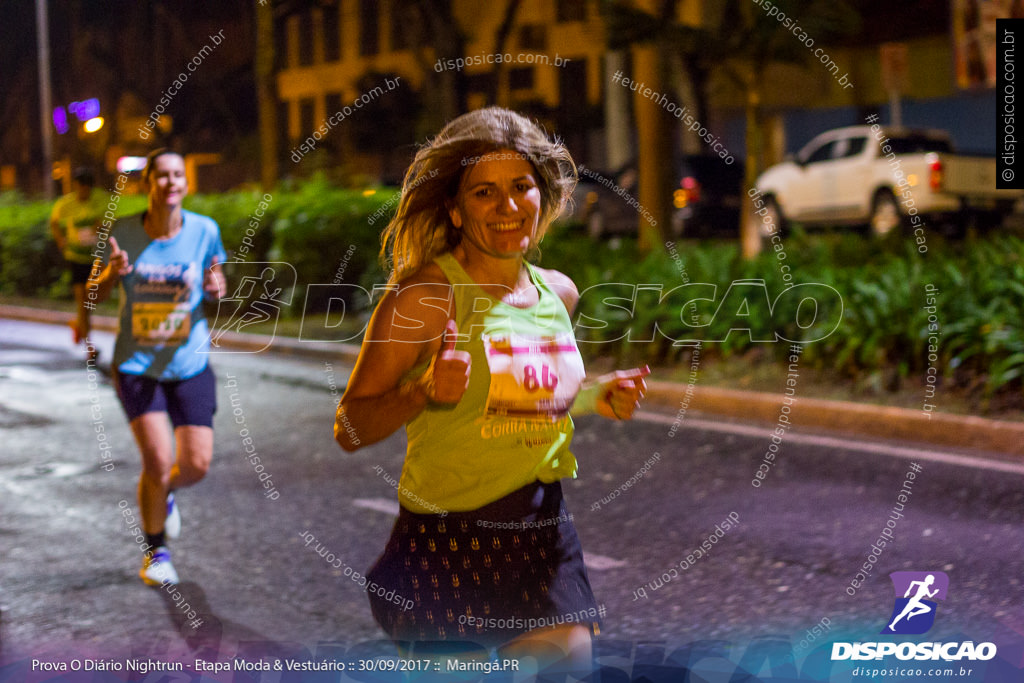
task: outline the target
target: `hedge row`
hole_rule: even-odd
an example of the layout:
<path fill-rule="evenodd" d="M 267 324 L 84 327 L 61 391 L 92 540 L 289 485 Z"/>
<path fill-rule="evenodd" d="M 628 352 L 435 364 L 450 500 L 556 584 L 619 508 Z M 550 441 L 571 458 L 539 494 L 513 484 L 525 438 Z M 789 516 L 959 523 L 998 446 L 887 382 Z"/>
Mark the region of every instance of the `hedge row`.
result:
<path fill-rule="evenodd" d="M 393 211 L 395 190 L 391 188 L 371 188 L 361 191 L 340 189 L 317 178 L 293 188 L 264 193 L 257 191 L 240 191 L 216 195 L 194 195 L 186 198 L 185 208 L 217 220 L 230 261 L 289 261 L 301 275 L 300 289 L 304 292 L 306 283 L 331 283 L 342 261 L 346 263 L 343 282 L 357 282 L 370 269 L 376 269 L 380 229 L 387 220 L 383 217 L 370 226 L 367 218 L 382 207 Z M 13 193 L 0 196 L 0 294 L 29 296 L 70 296 L 60 256 L 50 236 L 48 221 L 51 204 L 43 202 L 28 202 Z M 144 209 L 146 200 L 138 195 L 121 198 L 116 216 L 122 217 Z"/>
<path fill-rule="evenodd" d="M 807 236 L 797 232 L 785 240 L 783 252 L 767 251 L 754 261 L 743 261 L 734 244 L 700 245 L 679 243 L 639 260 L 631 243 L 622 245 L 617 253 L 568 240 L 551 244 L 545 252 L 545 264 L 564 269 L 583 289 L 577 337 L 607 343 L 620 355 L 657 362 L 672 362 L 685 354 L 688 340 L 710 341 L 704 351 L 725 358 L 764 345 L 780 360 L 789 354 L 790 341 L 803 343 L 802 361 L 852 377 L 885 370 L 904 378 L 912 374 L 979 387 L 986 399 L 1001 389 L 1020 391 L 1024 374 L 1024 240 L 1008 234 L 975 241 L 948 243 L 938 237 L 929 237 L 927 255 L 921 255 L 912 243 L 884 242 L 852 234 Z M 608 283 L 651 284 L 647 291 L 614 286 Z M 599 283 L 598 293 L 584 290 Z M 586 248 L 587 259 L 577 257 Z"/>
<path fill-rule="evenodd" d="M 803 361 L 851 376 L 882 370 L 905 376 L 917 372 L 980 385 L 987 397 L 999 390 L 1019 390 L 1024 372 L 1024 240 L 1010 236 L 950 244 L 930 235 L 928 253 L 919 254 L 913 245 L 878 241 L 851 234 L 805 236 L 797 231 L 785 240 L 782 252 L 770 250 L 751 262 L 740 259 L 735 244 L 679 242 L 642 258 L 629 238 L 596 243 L 570 227 L 558 226 L 544 242 L 541 265 L 566 272 L 582 291 L 576 330 L 585 353 L 669 363 L 682 359 L 691 341 L 705 341 L 705 354 L 727 358 L 761 346 L 780 359 L 788 354 L 789 342 L 804 343 Z M 377 262 L 380 231 L 397 202 L 395 189 L 343 190 L 318 179 L 267 194 L 255 191 L 188 197 L 187 207 L 217 220 L 230 256 L 247 262 L 282 261 L 293 264 L 299 276 L 292 314 L 326 309 L 325 298 L 307 300 L 306 284 L 343 282 L 370 288 L 386 279 Z M 33 296 L 68 296 L 59 258 L 46 225 L 49 205 L 0 196 L 0 292 Z M 124 199 L 122 209 L 140 210 L 142 197 Z M 356 297 L 349 305 L 367 307 L 366 297 Z"/>

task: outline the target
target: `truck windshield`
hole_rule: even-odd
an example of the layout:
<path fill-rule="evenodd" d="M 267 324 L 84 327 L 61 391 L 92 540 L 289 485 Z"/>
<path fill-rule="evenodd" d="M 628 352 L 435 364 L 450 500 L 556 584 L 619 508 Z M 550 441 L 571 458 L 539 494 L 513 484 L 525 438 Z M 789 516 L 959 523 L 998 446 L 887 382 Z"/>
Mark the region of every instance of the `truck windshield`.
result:
<path fill-rule="evenodd" d="M 907 154 L 932 152 L 943 153 L 951 153 L 952 151 L 949 141 L 941 138 L 935 138 L 922 135 L 910 135 L 890 138 L 888 143 L 896 155 Z"/>

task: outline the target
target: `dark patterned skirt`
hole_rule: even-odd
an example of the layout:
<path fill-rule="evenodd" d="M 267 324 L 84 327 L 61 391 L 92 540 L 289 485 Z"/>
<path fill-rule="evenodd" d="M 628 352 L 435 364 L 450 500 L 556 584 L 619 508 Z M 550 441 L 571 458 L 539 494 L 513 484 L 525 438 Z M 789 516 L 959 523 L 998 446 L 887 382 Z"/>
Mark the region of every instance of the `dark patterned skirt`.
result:
<path fill-rule="evenodd" d="M 560 481 L 548 484 L 535 482 L 479 509 L 442 515 L 413 513 L 402 507 L 384 552 L 366 576 L 378 586 L 368 592 L 374 617 L 394 641 L 460 641 L 492 648 L 533 629 L 574 622 L 595 630 L 601 622 L 586 572 L 580 543 L 570 515 L 566 512 Z"/>

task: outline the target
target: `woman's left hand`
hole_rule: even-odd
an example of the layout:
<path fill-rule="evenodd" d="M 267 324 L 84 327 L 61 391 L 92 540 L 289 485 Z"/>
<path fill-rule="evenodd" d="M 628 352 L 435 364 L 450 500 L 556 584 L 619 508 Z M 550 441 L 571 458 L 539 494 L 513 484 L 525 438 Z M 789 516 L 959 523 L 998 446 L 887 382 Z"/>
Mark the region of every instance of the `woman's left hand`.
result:
<path fill-rule="evenodd" d="M 205 294 L 209 298 L 221 299 L 226 293 L 226 279 L 220 266 L 218 257 L 214 257 L 212 265 L 205 273 L 203 286 Z"/>
<path fill-rule="evenodd" d="M 608 418 L 619 420 L 626 420 L 631 419 L 634 411 L 639 405 L 639 400 L 644 397 L 647 387 L 644 378 L 650 374 L 650 369 L 646 365 L 641 368 L 618 371 L 601 376 L 597 380 L 600 389 L 596 407 L 597 413 Z"/>

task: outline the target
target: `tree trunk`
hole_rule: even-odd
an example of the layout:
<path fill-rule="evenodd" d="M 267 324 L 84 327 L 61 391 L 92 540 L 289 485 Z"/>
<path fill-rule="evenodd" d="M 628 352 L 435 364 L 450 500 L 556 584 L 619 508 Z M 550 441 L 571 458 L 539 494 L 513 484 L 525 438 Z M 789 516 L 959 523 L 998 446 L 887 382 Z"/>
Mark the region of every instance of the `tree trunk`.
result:
<path fill-rule="evenodd" d="M 762 149 L 762 140 L 759 117 L 760 111 L 762 70 L 753 64 L 747 73 L 745 112 L 746 156 L 744 183 L 744 188 L 753 188 L 761 169 Z M 762 242 L 760 224 L 754 212 L 753 202 L 749 198 L 749 194 L 745 192 L 746 196 L 742 198 L 745 209 L 741 218 L 741 253 L 744 260 L 753 260 L 762 250 Z"/>
<path fill-rule="evenodd" d="M 663 77 L 663 63 L 659 46 L 645 45 L 634 48 L 634 79 L 638 84 L 634 99 L 638 137 L 638 195 L 637 200 L 640 205 L 638 246 L 642 253 L 648 253 L 664 243 L 666 232 L 670 219 L 669 186 L 672 149 L 671 138 L 662 107 L 643 92 L 665 94 L 667 83 Z"/>
<path fill-rule="evenodd" d="M 493 53 L 504 54 L 515 23 L 521 0 L 509 0 L 506 6 L 502 21 L 495 33 Z M 502 101 L 502 97 L 508 95 L 508 88 L 502 88 L 502 79 L 507 77 L 507 65 L 503 62 L 494 65 L 488 103 L 508 107 L 510 102 Z"/>
<path fill-rule="evenodd" d="M 605 125 L 605 142 L 606 152 L 603 167 L 610 171 L 618 171 L 633 159 L 632 128 L 629 121 L 629 91 L 616 84 L 609 84 L 604 101 Z M 606 73 L 610 75 L 617 72 L 629 73 L 625 50 L 608 51 L 604 56 Z"/>
<path fill-rule="evenodd" d="M 256 3 L 257 27 L 255 65 L 259 116 L 260 154 L 260 172 L 261 186 L 265 192 L 270 192 L 277 183 L 278 175 L 277 100 L 274 68 L 275 56 L 273 17 L 273 5 L 269 3 Z"/>

